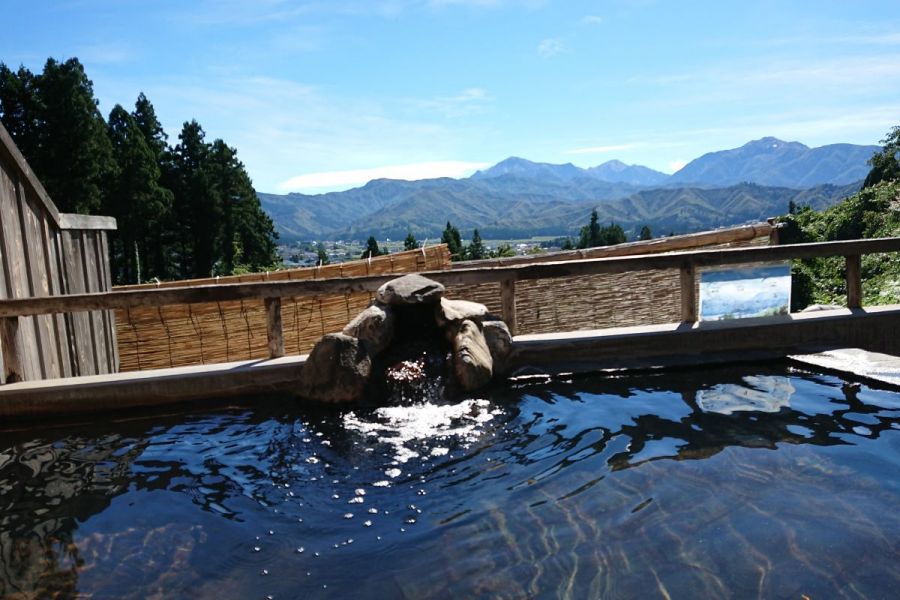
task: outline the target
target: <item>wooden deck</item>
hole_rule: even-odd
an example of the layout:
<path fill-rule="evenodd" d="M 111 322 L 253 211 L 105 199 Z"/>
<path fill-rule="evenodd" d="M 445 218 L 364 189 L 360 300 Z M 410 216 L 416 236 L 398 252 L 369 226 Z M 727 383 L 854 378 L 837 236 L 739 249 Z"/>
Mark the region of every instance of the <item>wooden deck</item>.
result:
<path fill-rule="evenodd" d="M 890 354 L 900 353 L 900 305 L 864 309 L 847 309 L 795 314 L 776 318 L 736 320 L 711 323 L 682 323 L 562 333 L 516 336 L 509 368 L 510 372 L 582 373 L 614 369 L 648 368 L 765 360 L 838 348 L 859 347 Z M 0 417 L 21 416 L 46 416 L 80 412 L 104 411 L 217 399 L 227 403 L 239 398 L 244 402 L 263 394 L 292 394 L 294 383 L 305 361 L 306 356 L 285 356 L 267 360 L 243 361 L 210 365 L 18 383 L 0 386 Z"/>

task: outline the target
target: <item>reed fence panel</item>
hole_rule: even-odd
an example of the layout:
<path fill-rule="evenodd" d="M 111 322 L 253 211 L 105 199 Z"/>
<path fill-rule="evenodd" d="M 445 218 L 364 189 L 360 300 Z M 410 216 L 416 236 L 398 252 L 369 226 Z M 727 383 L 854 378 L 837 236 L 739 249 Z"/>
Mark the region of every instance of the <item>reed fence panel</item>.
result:
<path fill-rule="evenodd" d="M 121 371 L 127 371 L 265 358 L 269 356 L 266 331 L 267 317 L 263 299 L 212 303 L 200 303 L 118 310 L 116 316 Z M 254 282 L 320 279 L 449 269 L 451 256 L 443 244 L 422 249 L 338 264 L 235 276 L 117 287 L 116 291 Z M 372 293 L 348 293 L 281 298 L 282 328 L 285 352 L 289 354 L 306 354 L 323 334 L 340 330 L 373 300 Z"/>

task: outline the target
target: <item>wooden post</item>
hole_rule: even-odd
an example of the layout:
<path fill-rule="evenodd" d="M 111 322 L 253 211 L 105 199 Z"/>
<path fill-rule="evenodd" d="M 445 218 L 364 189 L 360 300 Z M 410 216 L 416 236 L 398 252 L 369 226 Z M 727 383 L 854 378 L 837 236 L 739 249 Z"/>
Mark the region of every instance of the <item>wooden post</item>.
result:
<path fill-rule="evenodd" d="M 516 318 L 516 301 L 515 294 L 516 280 L 512 277 L 508 277 L 501 280 L 500 285 L 501 303 L 502 317 L 510 331 L 511 335 L 515 336 L 517 327 Z"/>
<path fill-rule="evenodd" d="M 284 356 L 285 351 L 282 327 L 281 304 L 281 297 L 265 298 L 265 305 L 267 317 L 267 335 L 269 355 L 270 358 L 278 358 Z"/>
<path fill-rule="evenodd" d="M 861 308 L 862 304 L 861 260 L 861 255 L 849 255 L 845 257 L 846 263 L 847 306 L 851 309 Z"/>
<path fill-rule="evenodd" d="M 0 369 L 0 384 L 12 383 L 24 380 L 23 371 L 16 341 L 18 329 L 18 317 L 9 317 L 7 318 L 0 318 L 0 359 L 2 359 L 2 369 Z"/>
<path fill-rule="evenodd" d="M 695 281 L 696 277 L 696 269 L 693 263 L 687 262 L 681 267 L 680 274 L 681 302 L 681 318 L 683 322 L 688 322 L 692 323 L 697 321 L 697 308 L 696 285 Z"/>

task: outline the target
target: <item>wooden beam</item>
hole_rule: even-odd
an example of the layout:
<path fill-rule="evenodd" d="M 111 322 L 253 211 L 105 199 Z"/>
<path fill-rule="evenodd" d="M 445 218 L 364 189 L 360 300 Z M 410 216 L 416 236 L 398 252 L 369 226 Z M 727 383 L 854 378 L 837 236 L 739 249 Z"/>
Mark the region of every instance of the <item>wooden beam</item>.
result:
<path fill-rule="evenodd" d="M 683 265 L 680 271 L 681 313 L 682 322 L 692 323 L 697 321 L 698 315 L 698 311 L 696 291 L 696 270 L 693 264 L 688 263 Z"/>
<path fill-rule="evenodd" d="M 502 317 L 509 329 L 512 335 L 516 335 L 517 325 L 516 302 L 516 280 L 512 277 L 508 277 L 501 280 L 500 285 L 501 303 Z"/>
<path fill-rule="evenodd" d="M 101 230 L 117 230 L 117 225 L 116 219 L 112 217 L 64 213 L 59 214 L 59 229 Z"/>
<path fill-rule="evenodd" d="M 846 264 L 846 271 L 845 271 L 847 291 L 847 307 L 853 309 L 862 307 L 861 257 L 859 254 L 845 256 Z"/>
<path fill-rule="evenodd" d="M 699 247 L 752 240 L 764 236 L 771 236 L 775 229 L 770 222 L 758 223 L 704 232 L 667 237 L 644 241 L 639 241 L 607 246 L 565 251 L 550 252 L 534 255 L 507 257 L 470 261 L 453 262 L 450 269 L 456 270 L 460 269 L 559 261 L 628 256 L 688 250 L 695 249 Z"/>
<path fill-rule="evenodd" d="M 447 285 L 498 282 L 511 277 L 520 281 L 663 269 L 680 269 L 686 264 L 700 267 L 820 257 L 857 255 L 900 251 L 900 237 L 875 239 L 696 251 L 656 255 L 644 255 L 485 268 L 422 272 L 418 273 Z M 358 292 L 374 292 L 383 283 L 395 278 L 394 274 L 312 280 L 293 280 L 122 291 L 40 298 L 0 300 L 0 317 L 181 304 L 199 303 L 323 294 L 342 294 Z"/>
<path fill-rule="evenodd" d="M 264 299 L 267 318 L 267 335 L 269 358 L 278 358 L 284 356 L 285 351 L 282 326 L 281 303 L 281 299 L 277 297 Z"/>

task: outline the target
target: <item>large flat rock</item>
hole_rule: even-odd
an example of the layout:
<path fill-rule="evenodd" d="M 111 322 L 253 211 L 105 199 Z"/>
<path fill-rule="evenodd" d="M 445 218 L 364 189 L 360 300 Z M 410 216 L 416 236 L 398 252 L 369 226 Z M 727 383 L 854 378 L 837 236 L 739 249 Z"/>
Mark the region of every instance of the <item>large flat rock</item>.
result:
<path fill-rule="evenodd" d="M 806 365 L 847 373 L 896 387 L 900 387 L 900 357 L 887 354 L 872 352 L 857 348 L 841 348 L 812 354 L 792 355 L 788 358 Z"/>

